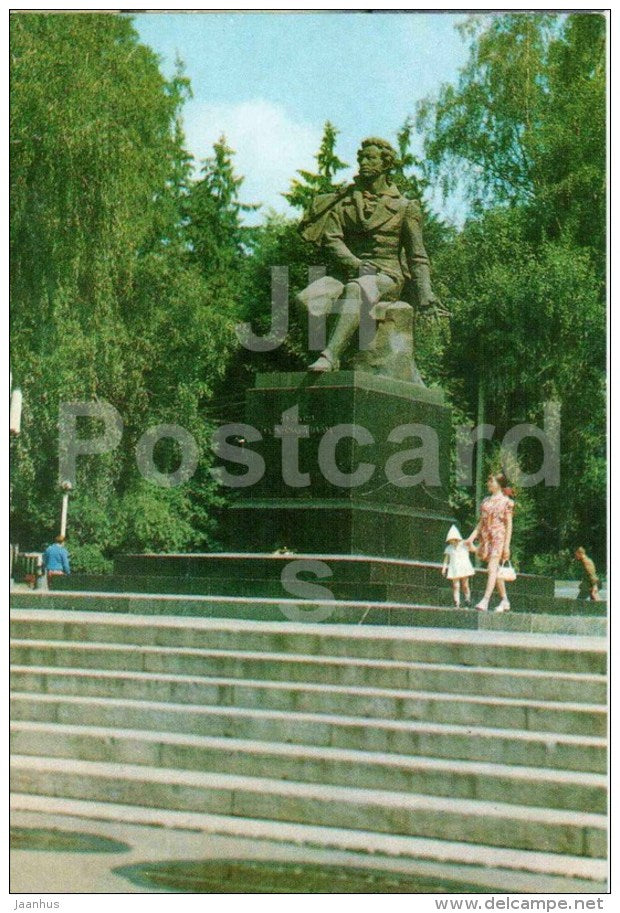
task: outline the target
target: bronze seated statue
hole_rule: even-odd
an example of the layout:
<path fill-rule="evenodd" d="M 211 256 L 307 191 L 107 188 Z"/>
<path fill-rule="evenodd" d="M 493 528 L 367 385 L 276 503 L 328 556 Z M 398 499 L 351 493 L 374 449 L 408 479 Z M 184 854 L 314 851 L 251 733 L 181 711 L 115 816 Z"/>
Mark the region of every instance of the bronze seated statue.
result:
<path fill-rule="evenodd" d="M 309 367 L 310 371 L 325 372 L 338 370 L 356 331 L 360 329 L 360 345 L 357 352 L 347 359 L 351 366 L 424 384 L 415 362 L 413 348 L 413 328 L 414 310 L 423 314 L 445 315 L 432 291 L 429 262 L 423 242 L 420 203 L 403 197 L 389 177 L 397 162 L 396 152 L 386 140 L 370 138 L 363 141 L 358 153 L 359 171 L 353 183 L 339 192 L 316 196 L 300 224 L 301 235 L 307 240 L 323 247 L 334 263 L 338 277 L 326 276 L 312 283 L 299 293 L 298 300 L 312 317 L 325 319 L 330 313 L 339 315 L 326 347 Z M 413 306 L 401 298 L 413 299 Z"/>

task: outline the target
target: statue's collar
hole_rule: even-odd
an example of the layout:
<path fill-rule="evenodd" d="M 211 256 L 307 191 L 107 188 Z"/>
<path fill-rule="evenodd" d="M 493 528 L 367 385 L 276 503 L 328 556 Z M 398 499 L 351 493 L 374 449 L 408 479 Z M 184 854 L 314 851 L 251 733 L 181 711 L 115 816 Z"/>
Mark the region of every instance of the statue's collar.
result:
<path fill-rule="evenodd" d="M 386 188 L 378 193 L 374 194 L 378 199 L 386 196 L 393 198 L 399 197 L 401 195 L 395 184 L 389 183 Z M 359 181 L 355 180 L 352 186 L 353 192 L 363 192 L 364 189 Z"/>

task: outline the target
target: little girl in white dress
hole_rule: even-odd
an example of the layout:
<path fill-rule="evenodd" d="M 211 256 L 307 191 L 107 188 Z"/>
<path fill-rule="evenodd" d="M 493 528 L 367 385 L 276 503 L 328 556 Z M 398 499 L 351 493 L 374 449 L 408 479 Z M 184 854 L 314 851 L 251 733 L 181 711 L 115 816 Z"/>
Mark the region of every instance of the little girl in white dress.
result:
<path fill-rule="evenodd" d="M 460 608 L 460 595 L 462 586 L 465 605 L 469 607 L 471 603 L 471 596 L 469 578 L 475 574 L 469 555 L 469 548 L 464 542 L 457 527 L 452 525 L 445 540 L 448 544 L 445 549 L 442 570 L 442 575 L 452 582 L 453 599 L 456 608 Z"/>

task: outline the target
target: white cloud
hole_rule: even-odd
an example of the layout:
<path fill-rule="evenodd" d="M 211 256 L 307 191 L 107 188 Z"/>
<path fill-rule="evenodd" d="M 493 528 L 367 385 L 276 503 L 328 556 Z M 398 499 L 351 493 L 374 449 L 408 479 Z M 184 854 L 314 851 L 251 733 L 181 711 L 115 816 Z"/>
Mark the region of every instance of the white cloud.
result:
<path fill-rule="evenodd" d="M 212 153 L 212 144 L 224 133 L 228 143 L 235 151 L 235 165 L 237 173 L 243 175 L 242 196 L 243 202 L 263 204 L 262 212 L 271 207 L 281 212 L 290 212 L 288 205 L 280 194 L 289 189 L 290 181 L 299 168 L 312 170 L 316 166 L 313 157 L 318 149 L 323 127 L 294 119 L 284 107 L 258 97 L 237 104 L 212 104 L 196 101 L 187 102 L 184 111 L 184 126 L 188 148 L 198 163 Z"/>

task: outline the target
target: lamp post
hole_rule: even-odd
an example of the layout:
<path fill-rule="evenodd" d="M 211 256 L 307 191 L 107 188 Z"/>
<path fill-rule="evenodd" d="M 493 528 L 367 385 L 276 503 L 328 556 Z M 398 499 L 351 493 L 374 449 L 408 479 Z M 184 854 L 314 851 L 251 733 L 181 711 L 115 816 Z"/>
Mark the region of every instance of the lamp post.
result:
<path fill-rule="evenodd" d="M 63 493 L 62 496 L 61 517 L 60 526 L 60 536 L 66 537 L 66 533 L 68 510 L 69 494 L 72 490 L 72 486 L 71 482 L 65 480 L 60 483 L 60 488 Z"/>
<path fill-rule="evenodd" d="M 484 380 L 481 376 L 478 383 L 477 435 L 476 448 L 475 504 L 476 518 L 476 523 L 480 513 L 480 507 L 483 497 L 484 446 L 484 438 L 482 428 L 485 422 L 485 389 Z M 476 554 L 475 562 L 475 566 L 479 567 L 482 563 Z"/>

